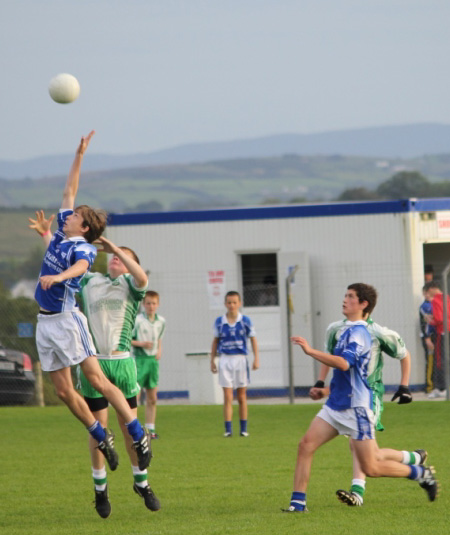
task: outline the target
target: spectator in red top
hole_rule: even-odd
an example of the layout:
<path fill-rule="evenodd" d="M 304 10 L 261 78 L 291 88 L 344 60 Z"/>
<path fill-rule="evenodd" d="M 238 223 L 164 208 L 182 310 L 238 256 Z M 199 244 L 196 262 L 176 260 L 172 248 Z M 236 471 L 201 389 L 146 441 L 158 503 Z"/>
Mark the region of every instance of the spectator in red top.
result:
<path fill-rule="evenodd" d="M 435 389 L 427 396 L 430 398 L 444 397 L 446 393 L 445 388 L 445 377 L 444 373 L 445 368 L 444 349 L 444 329 L 446 333 L 450 332 L 450 300 L 447 295 L 447 329 L 444 328 L 443 294 L 437 281 L 430 281 L 425 284 L 423 288 L 425 298 L 432 304 L 432 314 L 425 317 L 426 321 L 436 329 L 436 339 L 434 355 L 434 365 L 433 382 Z"/>

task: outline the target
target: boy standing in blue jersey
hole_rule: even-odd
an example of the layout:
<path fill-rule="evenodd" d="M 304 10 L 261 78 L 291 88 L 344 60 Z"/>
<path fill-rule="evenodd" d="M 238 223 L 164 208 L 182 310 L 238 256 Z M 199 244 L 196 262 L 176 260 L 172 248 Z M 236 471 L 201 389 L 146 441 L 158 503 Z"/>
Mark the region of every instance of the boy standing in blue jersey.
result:
<path fill-rule="evenodd" d="M 105 456 L 112 471 L 118 466 L 118 457 L 114 447 L 114 437 L 93 416 L 86 402 L 73 386 L 70 367 L 79 364 L 89 383 L 111 403 L 125 423 L 130 435 L 142 470 L 149 465 L 150 457 L 147 434 L 133 413 L 121 391 L 105 377 L 95 356 L 95 350 L 85 317 L 76 306 L 75 295 L 80 289 L 80 282 L 92 265 L 96 256 L 96 247 L 91 243 L 100 237 L 106 225 L 106 214 L 84 205 L 74 208 L 74 202 L 78 189 L 80 169 L 84 154 L 94 133 L 94 131 L 81 139 L 64 190 L 61 209 L 58 215 L 58 229 L 50 240 L 45 254 L 35 294 L 39 307 L 36 341 L 42 368 L 49 373 L 58 396 L 87 428 L 90 434 L 98 443 L 98 447 Z"/>
<path fill-rule="evenodd" d="M 215 320 L 214 327 L 214 337 L 211 352 L 211 371 L 215 373 L 219 372 L 219 383 L 224 393 L 224 409 L 223 407 L 225 430 L 224 437 L 232 437 L 233 390 L 236 389 L 239 406 L 240 426 L 240 436 L 248 438 L 247 425 L 248 412 L 246 390 L 249 380 L 249 370 L 247 358 L 248 352 L 248 339 L 250 339 L 254 357 L 252 369 L 256 371 L 259 367 L 259 358 L 258 349 L 254 327 L 249 317 L 240 313 L 241 302 L 239 292 L 231 291 L 225 295 L 225 305 L 228 312 Z M 215 362 L 216 354 L 220 356 L 218 371 Z"/>
<path fill-rule="evenodd" d="M 434 468 L 421 465 L 406 465 L 397 461 L 380 459 L 377 453 L 379 449 L 375 439 L 374 416 L 372 409 L 372 392 L 368 386 L 367 379 L 371 348 L 371 338 L 363 318 L 370 314 L 376 304 L 377 294 L 374 288 L 361 282 L 348 286 L 343 303 L 343 313 L 348 320 L 339 331 L 333 355 L 312 348 L 304 337 L 293 337 L 292 342 L 301 347 L 306 354 L 326 365 L 335 368 L 330 386 L 330 395 L 326 403 L 315 418 L 299 444 L 294 477 L 294 487 L 289 508 L 284 511 L 291 513 L 306 512 L 306 494 L 314 453 L 318 448 L 340 434 L 348 435 L 362 470 L 369 477 L 403 477 L 418 481 L 421 487 L 425 489 L 430 501 L 434 501 L 438 493 L 438 484 L 434 476 Z"/>

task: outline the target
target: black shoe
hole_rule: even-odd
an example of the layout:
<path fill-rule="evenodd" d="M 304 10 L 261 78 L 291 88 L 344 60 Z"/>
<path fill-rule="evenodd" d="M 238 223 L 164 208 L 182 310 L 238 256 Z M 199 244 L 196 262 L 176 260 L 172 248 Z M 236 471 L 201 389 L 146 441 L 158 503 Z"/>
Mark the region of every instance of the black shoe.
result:
<path fill-rule="evenodd" d="M 142 437 L 139 441 L 134 442 L 132 447 L 136 452 L 138 459 L 138 465 L 140 470 L 143 470 L 149 466 L 152 457 L 151 444 L 151 439 L 148 430 L 144 429 L 144 433 Z"/>
<path fill-rule="evenodd" d="M 424 465 L 427 459 L 428 455 L 427 451 L 423 449 L 417 449 L 413 452 L 419 454 L 420 458 L 420 462 L 417 464 Z"/>
<path fill-rule="evenodd" d="M 97 447 L 104 455 L 109 466 L 110 470 L 114 471 L 117 467 L 119 462 L 118 455 L 114 447 L 114 437 L 115 437 L 114 433 L 110 430 L 105 429 L 106 435 L 105 439 L 99 443 Z"/>
<path fill-rule="evenodd" d="M 159 435 L 157 433 L 153 432 L 151 432 L 150 435 L 151 440 L 159 439 Z"/>
<path fill-rule="evenodd" d="M 424 467 L 424 472 L 422 477 L 418 480 L 420 485 L 427 493 L 429 501 L 433 501 L 437 498 L 439 491 L 439 486 L 438 482 L 435 477 L 435 472 L 434 467 L 430 466 L 431 467 Z"/>
<path fill-rule="evenodd" d="M 345 490 L 337 490 L 336 493 L 338 500 L 343 503 L 349 506 L 361 506 L 363 505 L 363 501 L 360 495 L 357 494 L 353 492 L 349 492 Z"/>
<path fill-rule="evenodd" d="M 149 486 L 144 487 L 140 487 L 134 483 L 133 488 L 136 493 L 143 498 L 145 503 L 146 507 L 152 511 L 157 511 L 161 509 L 160 503 L 158 499 Z"/>
<path fill-rule="evenodd" d="M 108 518 L 111 513 L 111 505 L 109 501 L 106 487 L 105 490 L 101 491 L 95 490 L 95 508 L 100 517 L 104 518 Z"/>

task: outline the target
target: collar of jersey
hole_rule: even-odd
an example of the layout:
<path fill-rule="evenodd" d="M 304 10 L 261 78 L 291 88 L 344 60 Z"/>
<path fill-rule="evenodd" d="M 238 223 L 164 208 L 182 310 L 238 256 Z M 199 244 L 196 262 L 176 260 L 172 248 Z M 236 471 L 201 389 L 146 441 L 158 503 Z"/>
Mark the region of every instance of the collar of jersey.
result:
<path fill-rule="evenodd" d="M 75 236 L 67 238 L 69 237 L 64 238 L 63 242 L 68 241 L 82 241 L 87 242 L 85 238 L 82 236 Z"/>
<path fill-rule="evenodd" d="M 150 319 L 148 315 L 147 315 L 145 311 L 144 310 L 143 314 L 146 319 L 151 323 L 153 323 L 157 320 L 159 319 L 158 315 L 155 311 L 155 317 L 153 321 L 151 320 Z"/>
<path fill-rule="evenodd" d="M 227 324 L 231 325 L 228 320 L 226 314 L 224 314 L 222 318 L 223 319 L 223 323 L 227 323 Z M 236 320 L 234 324 L 235 324 L 243 319 L 241 318 L 243 317 L 241 313 L 238 313 L 237 319 Z"/>
<path fill-rule="evenodd" d="M 369 325 L 374 323 L 373 319 L 370 317 L 368 317 L 367 320 L 357 320 L 363 323 L 361 324 L 369 324 Z M 358 323 L 356 322 L 350 322 L 349 320 L 345 319 L 344 318 L 344 323 L 353 324 L 351 325 Z"/>

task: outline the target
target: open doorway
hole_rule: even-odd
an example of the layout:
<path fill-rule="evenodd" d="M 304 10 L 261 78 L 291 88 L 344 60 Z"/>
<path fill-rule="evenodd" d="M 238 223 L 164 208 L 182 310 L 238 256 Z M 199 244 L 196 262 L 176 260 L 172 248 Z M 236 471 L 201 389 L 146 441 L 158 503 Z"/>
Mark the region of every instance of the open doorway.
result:
<path fill-rule="evenodd" d="M 431 268 L 433 272 L 433 280 L 440 282 L 442 282 L 441 277 L 442 272 L 450 261 L 450 245 L 449 241 L 444 243 L 428 243 L 423 245 L 424 271 Z"/>

